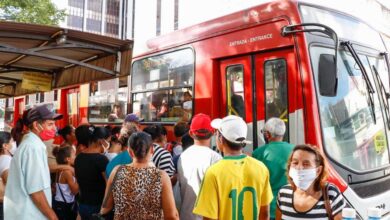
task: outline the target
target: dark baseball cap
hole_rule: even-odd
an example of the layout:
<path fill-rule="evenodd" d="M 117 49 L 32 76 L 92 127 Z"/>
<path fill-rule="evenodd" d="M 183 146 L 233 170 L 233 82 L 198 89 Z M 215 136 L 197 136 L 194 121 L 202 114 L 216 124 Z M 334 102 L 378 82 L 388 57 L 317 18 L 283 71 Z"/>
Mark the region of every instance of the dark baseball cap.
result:
<path fill-rule="evenodd" d="M 63 115 L 61 114 L 57 114 L 51 111 L 47 106 L 48 105 L 38 105 L 40 106 L 36 106 L 29 110 L 25 112 L 24 121 L 26 125 L 28 125 L 38 120 L 58 120 L 63 118 Z"/>

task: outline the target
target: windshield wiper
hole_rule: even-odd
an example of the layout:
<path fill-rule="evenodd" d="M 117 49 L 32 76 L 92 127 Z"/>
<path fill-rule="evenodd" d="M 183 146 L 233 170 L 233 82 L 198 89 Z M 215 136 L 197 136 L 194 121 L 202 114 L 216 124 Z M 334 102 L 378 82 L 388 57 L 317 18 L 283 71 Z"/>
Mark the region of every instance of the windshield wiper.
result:
<path fill-rule="evenodd" d="M 386 90 L 383 84 L 383 82 L 375 66 L 373 65 L 372 64 L 373 71 L 376 77 L 380 91 L 381 91 L 382 95 L 381 95 L 384 107 L 384 110 L 387 123 L 388 129 L 390 129 L 390 122 L 389 115 L 390 117 L 389 101 L 390 95 Z"/>
<path fill-rule="evenodd" d="M 373 95 L 375 92 L 374 88 L 364 67 L 362 61 L 361 61 L 352 45 L 349 41 L 344 41 L 340 43 L 342 44 L 341 45 L 345 46 L 351 54 L 355 61 L 358 65 L 360 69 L 366 84 L 366 88 L 368 92 L 368 97 L 367 101 L 370 108 L 373 119 L 374 124 L 376 124 L 375 106 L 374 101 Z"/>
<path fill-rule="evenodd" d="M 386 63 L 388 73 L 389 79 L 389 89 L 390 87 L 390 64 L 389 57 L 387 52 L 380 53 L 381 56 L 383 56 Z"/>

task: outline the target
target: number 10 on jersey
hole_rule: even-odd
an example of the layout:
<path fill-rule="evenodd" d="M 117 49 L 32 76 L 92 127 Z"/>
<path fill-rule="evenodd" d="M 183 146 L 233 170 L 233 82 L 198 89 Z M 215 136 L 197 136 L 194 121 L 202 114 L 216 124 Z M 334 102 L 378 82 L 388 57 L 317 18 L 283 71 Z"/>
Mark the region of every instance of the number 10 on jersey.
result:
<path fill-rule="evenodd" d="M 252 208 L 252 212 L 253 220 L 256 220 L 258 217 L 258 210 L 257 203 L 256 190 L 252 187 L 244 187 L 238 195 L 238 200 L 237 197 L 237 189 L 232 189 L 229 194 L 229 198 L 232 199 L 232 220 L 237 220 L 237 216 L 238 216 L 238 220 L 244 220 L 243 212 L 244 198 L 245 192 L 247 192 L 251 194 L 252 198 L 252 203 L 253 207 Z M 238 203 L 238 208 L 237 205 L 237 201 Z M 249 196 L 248 193 L 247 196 Z"/>

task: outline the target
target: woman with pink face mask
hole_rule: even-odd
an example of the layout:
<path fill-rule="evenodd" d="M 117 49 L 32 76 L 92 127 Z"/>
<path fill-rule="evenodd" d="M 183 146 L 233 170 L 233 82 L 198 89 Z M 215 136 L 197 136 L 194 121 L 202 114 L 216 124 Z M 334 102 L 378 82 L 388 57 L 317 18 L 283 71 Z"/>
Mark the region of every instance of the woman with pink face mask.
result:
<path fill-rule="evenodd" d="M 308 145 L 297 145 L 293 150 L 288 161 L 287 170 L 288 180 L 289 184 L 281 188 L 278 195 L 277 202 L 276 219 L 320 219 L 318 220 L 333 219 L 337 220 L 342 219 L 341 212 L 345 205 L 345 202 L 337 186 L 327 182 L 327 169 L 324 157 L 316 148 Z"/>

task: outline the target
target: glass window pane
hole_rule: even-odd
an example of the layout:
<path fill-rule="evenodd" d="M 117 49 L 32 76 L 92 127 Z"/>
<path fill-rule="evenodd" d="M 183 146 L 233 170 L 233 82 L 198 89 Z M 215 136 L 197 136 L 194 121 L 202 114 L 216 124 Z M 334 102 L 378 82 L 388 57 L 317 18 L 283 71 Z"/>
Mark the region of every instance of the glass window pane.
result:
<path fill-rule="evenodd" d="M 186 49 L 184 50 L 177 51 L 170 53 L 151 57 L 138 61 L 133 64 L 132 74 L 132 91 L 135 92 L 145 90 L 152 90 L 171 87 L 192 86 L 193 82 L 194 60 L 193 53 L 191 49 Z"/>
<path fill-rule="evenodd" d="M 128 97 L 127 76 L 123 79 L 115 79 L 96 82 L 90 84 L 89 111 L 88 118 L 89 116 L 89 122 L 94 123 L 105 123 L 109 122 L 116 123 L 122 123 L 124 119 L 127 112 L 127 101 Z"/>
<path fill-rule="evenodd" d="M 331 152 L 330 156 L 340 163 L 352 169 L 359 171 L 363 171 L 377 168 L 389 164 L 388 148 L 383 117 L 379 100 L 377 95 L 379 94 L 375 87 L 376 85 L 371 74 L 367 59 L 363 56 L 360 57 L 372 83 L 375 91 L 374 96 L 376 123 L 374 123 L 371 112 L 371 108 L 368 103 L 368 93 L 366 89 L 366 83 L 362 74 L 355 61 L 350 54 L 340 49 L 338 59 L 338 82 L 337 95 L 334 97 L 325 97 L 318 94 L 318 98 L 320 113 L 325 145 L 327 152 Z M 319 47 L 312 47 L 310 51 L 316 80 L 316 86 L 318 91 L 318 68 L 319 56 L 322 54 L 333 54 L 335 50 Z"/>
<path fill-rule="evenodd" d="M 6 106 L 4 119 L 7 124 L 9 124 L 13 123 L 14 117 L 14 100 L 13 98 L 10 98 L 6 99 Z"/>
<path fill-rule="evenodd" d="M 227 67 L 226 72 L 226 86 L 227 106 L 227 115 L 236 115 L 242 117 L 245 121 L 245 117 L 244 86 L 244 77 L 243 66 L 241 65 L 234 65 L 236 66 L 231 66 Z"/>
<path fill-rule="evenodd" d="M 288 106 L 287 85 L 287 80 L 286 61 L 283 59 L 279 59 L 275 60 L 271 60 L 264 63 L 265 90 L 265 99 L 266 103 L 265 108 L 266 114 L 266 121 L 270 118 L 275 117 L 282 119 L 285 123 L 287 128 L 288 128 Z M 286 130 L 284 140 L 288 141 L 288 129 Z"/>
<path fill-rule="evenodd" d="M 191 90 L 184 88 L 179 89 L 161 90 L 158 91 L 137 93 L 133 94 L 133 112 L 139 115 L 143 118 L 145 122 L 176 122 L 180 120 L 188 121 L 191 117 L 192 111 L 192 99 Z"/>
<path fill-rule="evenodd" d="M 192 106 L 193 101 L 192 90 L 194 70 L 194 58 L 192 49 L 186 49 L 147 58 L 134 62 L 132 70 L 132 107 L 134 113 L 138 113 L 147 122 L 157 121 L 162 122 L 175 122 L 179 120 L 189 120 L 192 115 Z"/>

